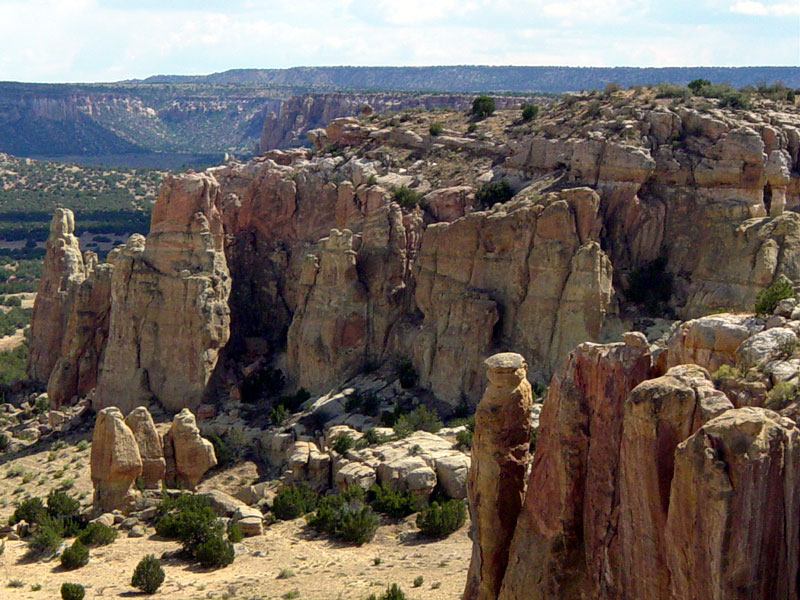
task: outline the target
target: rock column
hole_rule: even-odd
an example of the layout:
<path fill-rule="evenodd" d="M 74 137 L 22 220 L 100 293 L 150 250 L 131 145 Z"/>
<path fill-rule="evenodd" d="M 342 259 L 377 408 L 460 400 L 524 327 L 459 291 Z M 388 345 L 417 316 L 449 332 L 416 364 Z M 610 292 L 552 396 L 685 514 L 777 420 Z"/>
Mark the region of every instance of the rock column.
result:
<path fill-rule="evenodd" d="M 91 477 L 94 488 L 94 508 L 107 512 L 117 509 L 126 509 L 134 498 L 130 487 L 142 473 L 142 462 L 137 443 L 132 431 L 124 422 L 122 413 L 115 406 L 100 410 L 97 417 L 93 434 L 90 460 L 91 468 Z"/>
<path fill-rule="evenodd" d="M 531 387 L 526 378 L 527 364 L 521 355 L 513 353 L 500 353 L 485 360 L 489 384 L 476 410 L 471 466 L 468 481 L 468 494 L 473 530 L 473 552 L 463 600 L 489 600 L 497 597 L 507 565 L 509 548 L 524 496 L 526 467 L 529 455 L 532 397 Z"/>

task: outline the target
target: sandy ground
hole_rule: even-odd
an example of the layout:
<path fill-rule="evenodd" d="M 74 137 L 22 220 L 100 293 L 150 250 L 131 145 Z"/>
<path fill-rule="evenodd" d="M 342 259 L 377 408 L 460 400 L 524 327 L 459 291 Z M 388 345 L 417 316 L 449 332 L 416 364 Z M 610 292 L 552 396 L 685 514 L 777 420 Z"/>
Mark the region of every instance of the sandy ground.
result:
<path fill-rule="evenodd" d="M 217 570 L 206 570 L 177 558 L 164 561 L 166 579 L 160 590 L 149 598 L 177 600 L 226 599 L 260 600 L 296 597 L 311 600 L 362 600 L 372 593 L 381 593 L 389 583 L 399 583 L 409 600 L 457 600 L 463 590 L 471 547 L 467 534 L 468 525 L 446 539 L 434 542 L 419 539 L 413 516 L 401 521 L 383 519 L 375 539 L 361 547 L 344 545 L 319 536 L 306 527 L 303 519 L 275 524 L 266 528 L 265 535 L 246 539 L 237 547 L 237 558 L 231 566 Z M 145 538 L 128 538 L 124 531 L 110 546 L 90 549 L 90 564 L 76 571 L 63 571 L 57 559 L 49 562 L 29 561 L 25 559 L 26 543 L 22 541 L 6 541 L 5 551 L 0 558 L 0 599 L 58 600 L 60 585 L 65 581 L 81 583 L 87 588 L 86 599 L 142 597 L 129 583 L 137 562 L 146 554 L 160 555 L 178 548 L 177 543 L 156 537 L 153 529 L 149 527 Z M 89 438 L 89 431 L 85 430 L 66 438 L 67 446 L 52 450 L 52 442 L 43 443 L 33 452 L 17 458 L 0 457 L 0 521 L 4 522 L 13 510 L 15 502 L 27 495 L 44 497 L 51 489 L 68 485 L 70 494 L 80 497 L 87 507 L 91 497 L 89 473 L 89 449 L 79 449 L 78 441 Z M 231 490 L 257 477 L 256 464 L 245 462 L 227 471 L 219 472 L 201 485 L 201 489 L 215 487 Z M 415 588 L 412 582 L 421 575 L 424 583 Z M 21 587 L 9 587 L 10 582 L 21 583 Z"/>

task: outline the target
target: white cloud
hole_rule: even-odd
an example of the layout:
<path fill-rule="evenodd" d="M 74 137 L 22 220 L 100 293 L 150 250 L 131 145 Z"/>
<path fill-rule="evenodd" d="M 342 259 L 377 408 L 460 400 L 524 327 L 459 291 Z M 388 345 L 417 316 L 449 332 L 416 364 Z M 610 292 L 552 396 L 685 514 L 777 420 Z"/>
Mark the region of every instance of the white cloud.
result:
<path fill-rule="evenodd" d="M 731 12 L 740 14 L 756 16 L 772 16 L 776 17 L 800 15 L 800 2 L 763 2 L 751 0 L 743 0 L 737 2 L 730 7 Z"/>

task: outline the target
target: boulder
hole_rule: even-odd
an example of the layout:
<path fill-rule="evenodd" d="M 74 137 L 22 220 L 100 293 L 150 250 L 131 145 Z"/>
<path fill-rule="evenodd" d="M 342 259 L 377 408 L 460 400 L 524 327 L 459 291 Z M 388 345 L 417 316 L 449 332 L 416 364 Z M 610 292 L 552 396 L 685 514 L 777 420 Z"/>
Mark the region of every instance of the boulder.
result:
<path fill-rule="evenodd" d="M 164 478 L 166 466 L 163 450 L 163 443 L 161 437 L 157 431 L 151 415 L 146 407 L 136 407 L 125 419 L 125 423 L 132 431 L 137 443 L 142 461 L 142 482 L 145 488 L 157 489 Z"/>
<path fill-rule="evenodd" d="M 93 502 L 96 509 L 106 511 L 119 510 L 127 510 L 135 498 L 131 487 L 142 472 L 142 462 L 135 436 L 125 423 L 121 412 L 115 407 L 110 407 L 100 411 L 97 416 L 93 433 L 90 460 L 91 477 L 94 488 L 94 497 Z"/>
<path fill-rule="evenodd" d="M 211 506 L 219 517 L 231 517 L 242 509 L 246 509 L 247 505 L 240 500 L 220 490 L 212 489 L 197 495 L 207 498 Z"/>
<path fill-rule="evenodd" d="M 751 367 L 774 360 L 791 356 L 797 343 L 797 336 L 793 330 L 787 328 L 775 327 L 756 334 L 742 342 L 736 350 L 736 360 L 746 368 Z"/>
<path fill-rule="evenodd" d="M 184 485 L 187 489 L 194 490 L 203 476 L 209 469 L 217 464 L 213 444 L 202 437 L 196 423 L 195 417 L 189 409 L 185 408 L 174 417 L 171 427 L 164 439 L 164 454 L 167 461 L 167 482 L 178 482 Z"/>
<path fill-rule="evenodd" d="M 723 364 L 734 365 L 737 359 L 736 350 L 745 340 L 762 329 L 763 325 L 755 318 L 750 315 L 724 314 L 717 314 L 688 321 L 680 324 L 677 330 L 669 338 L 665 364 L 666 369 L 683 364 L 698 364 L 713 373 Z"/>

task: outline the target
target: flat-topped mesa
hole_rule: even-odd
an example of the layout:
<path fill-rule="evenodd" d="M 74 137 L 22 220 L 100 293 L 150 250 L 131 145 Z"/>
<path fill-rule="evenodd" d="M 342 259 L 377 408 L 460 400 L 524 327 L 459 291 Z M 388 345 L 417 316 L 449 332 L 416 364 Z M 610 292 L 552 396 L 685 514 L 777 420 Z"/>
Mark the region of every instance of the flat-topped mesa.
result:
<path fill-rule="evenodd" d="M 185 407 L 196 408 L 202 401 L 219 353 L 229 337 L 229 309 L 227 303 L 230 287 L 230 278 L 222 249 L 223 237 L 219 206 L 219 186 L 212 176 L 201 174 L 186 174 L 166 178 L 153 211 L 151 232 L 146 239 L 134 234 L 125 246 L 115 250 L 108 256 L 115 269 L 111 284 L 111 310 L 108 342 L 94 400 L 95 409 L 116 405 L 126 412 L 156 397 L 167 410 L 177 411 Z"/>
<path fill-rule="evenodd" d="M 463 600 L 491 600 L 497 597 L 507 565 L 509 548 L 525 492 L 525 474 L 529 456 L 531 425 L 532 391 L 526 376 L 527 364 L 521 355 L 513 353 L 500 353 L 485 360 L 489 384 L 476 410 L 471 464 L 467 486 L 472 524 L 473 551 Z"/>
<path fill-rule="evenodd" d="M 74 215 L 69 209 L 59 208 L 54 212 L 47 241 L 41 277 L 32 314 L 30 345 L 27 367 L 28 377 L 42 383 L 47 383 L 60 354 L 68 317 L 71 309 L 74 290 L 85 278 L 84 262 L 80 250 L 78 238 L 74 236 Z"/>

